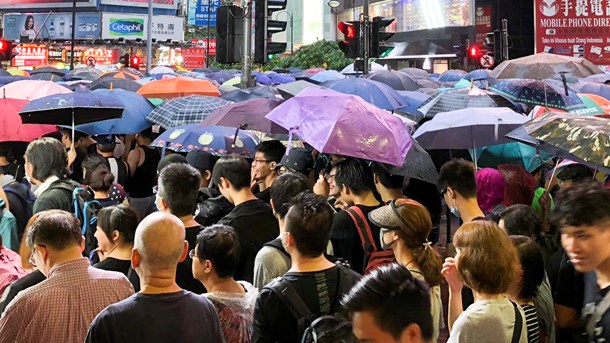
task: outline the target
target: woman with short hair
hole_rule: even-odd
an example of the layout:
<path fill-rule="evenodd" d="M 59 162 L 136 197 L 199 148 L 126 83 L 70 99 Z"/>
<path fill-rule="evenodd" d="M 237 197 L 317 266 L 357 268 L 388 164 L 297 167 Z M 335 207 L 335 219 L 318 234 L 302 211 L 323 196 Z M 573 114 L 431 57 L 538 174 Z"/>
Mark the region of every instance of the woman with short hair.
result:
<path fill-rule="evenodd" d="M 101 269 L 120 272 L 127 275 L 131 265 L 131 254 L 134 242 L 135 233 L 138 223 L 138 219 L 136 214 L 132 209 L 122 204 L 103 208 L 99 212 L 97 218 L 97 227 L 94 235 L 98 243 L 97 249 L 101 262 L 94 264 L 94 267 Z"/>

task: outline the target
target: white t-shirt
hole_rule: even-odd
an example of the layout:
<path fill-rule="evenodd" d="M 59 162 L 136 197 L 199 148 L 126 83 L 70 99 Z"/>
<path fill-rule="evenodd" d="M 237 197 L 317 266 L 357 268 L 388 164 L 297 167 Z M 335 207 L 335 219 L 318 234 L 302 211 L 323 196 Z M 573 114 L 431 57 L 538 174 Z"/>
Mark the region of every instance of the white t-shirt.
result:
<path fill-rule="evenodd" d="M 433 342 L 437 342 L 439 334 L 440 329 L 443 329 L 445 326 L 442 308 L 441 290 L 439 285 L 430 288 L 430 297 L 431 313 L 433 328 Z M 412 269 L 407 269 L 412 273 L 413 277 L 421 281 L 426 282 L 423 275 L 420 270 Z"/>

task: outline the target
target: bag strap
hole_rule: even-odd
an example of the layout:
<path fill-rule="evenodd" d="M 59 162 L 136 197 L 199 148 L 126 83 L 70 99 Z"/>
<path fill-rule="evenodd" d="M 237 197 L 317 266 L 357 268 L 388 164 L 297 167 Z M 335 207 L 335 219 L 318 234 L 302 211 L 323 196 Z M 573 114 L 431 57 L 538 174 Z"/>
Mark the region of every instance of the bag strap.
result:
<path fill-rule="evenodd" d="M 271 247 L 278 250 L 279 251 L 284 255 L 289 258 L 290 258 L 290 256 L 283 247 L 280 239 L 277 238 L 264 244 L 263 246 L 266 246 Z"/>
<path fill-rule="evenodd" d="M 345 210 L 353 221 L 358 231 L 364 251 L 367 253 L 378 250 L 377 248 L 369 225 L 364 214 L 360 208 L 356 206 L 353 206 Z"/>
<path fill-rule="evenodd" d="M 515 322 L 511 343 L 519 343 L 521 334 L 522 333 L 523 319 L 518 309 L 518 305 L 514 302 L 511 300 L 509 300 L 512 304 L 514 308 L 515 314 Z"/>
<path fill-rule="evenodd" d="M 301 336 L 307 327 L 307 323 L 315 319 L 315 316 L 307 306 L 291 284 L 282 278 L 268 288 L 274 292 L 288 308 L 291 313 L 297 320 L 297 334 Z"/>
<path fill-rule="evenodd" d="M 597 305 L 596 305 L 586 306 L 584 311 L 586 316 L 585 328 L 589 339 L 593 339 L 595 336 L 595 329 L 596 325 L 601 319 L 603 315 L 610 307 L 610 293 L 609 291 Z"/>

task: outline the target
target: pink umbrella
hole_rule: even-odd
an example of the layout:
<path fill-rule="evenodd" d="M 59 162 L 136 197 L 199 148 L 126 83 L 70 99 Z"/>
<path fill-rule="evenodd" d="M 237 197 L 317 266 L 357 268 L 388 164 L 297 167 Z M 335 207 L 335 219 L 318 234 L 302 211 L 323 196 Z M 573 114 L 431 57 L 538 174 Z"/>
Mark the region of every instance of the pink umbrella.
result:
<path fill-rule="evenodd" d="M 50 95 L 68 93 L 72 93 L 72 91 L 63 86 L 51 81 L 33 80 L 21 80 L 6 85 L 0 88 L 0 96 L 13 99 L 18 99 L 31 101 L 37 99 Z"/>
<path fill-rule="evenodd" d="M 11 141 L 18 142 L 30 142 L 42 136 L 57 130 L 56 126 L 52 125 L 30 124 L 23 124 L 21 118 L 18 113 L 27 105 L 28 101 L 24 100 L 16 99 L 0 98 L 0 106 L 3 114 L 0 118 L 0 142 L 7 142 Z"/>

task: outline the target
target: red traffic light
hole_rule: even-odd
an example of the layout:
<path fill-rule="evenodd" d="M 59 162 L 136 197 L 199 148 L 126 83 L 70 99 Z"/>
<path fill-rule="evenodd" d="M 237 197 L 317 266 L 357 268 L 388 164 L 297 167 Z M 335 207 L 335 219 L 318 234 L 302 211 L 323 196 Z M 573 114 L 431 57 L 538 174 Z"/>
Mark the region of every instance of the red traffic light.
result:
<path fill-rule="evenodd" d="M 130 65 L 134 67 L 138 67 L 140 65 L 140 61 L 141 62 L 139 57 L 137 56 L 133 56 L 131 60 L 131 61 Z"/>
<path fill-rule="evenodd" d="M 10 49 L 11 47 L 11 42 L 1 39 L 0 40 L 0 51 L 4 51 L 3 52 Z"/>
<path fill-rule="evenodd" d="M 468 48 L 468 55 L 471 59 L 475 59 L 480 57 L 481 56 L 481 52 L 479 47 L 477 46 L 472 46 Z"/>
<path fill-rule="evenodd" d="M 345 37 L 345 39 L 352 39 L 356 38 L 356 29 L 355 29 L 353 24 L 349 23 L 350 22 L 343 21 L 338 24 L 338 27 L 339 31 L 343 33 Z"/>

